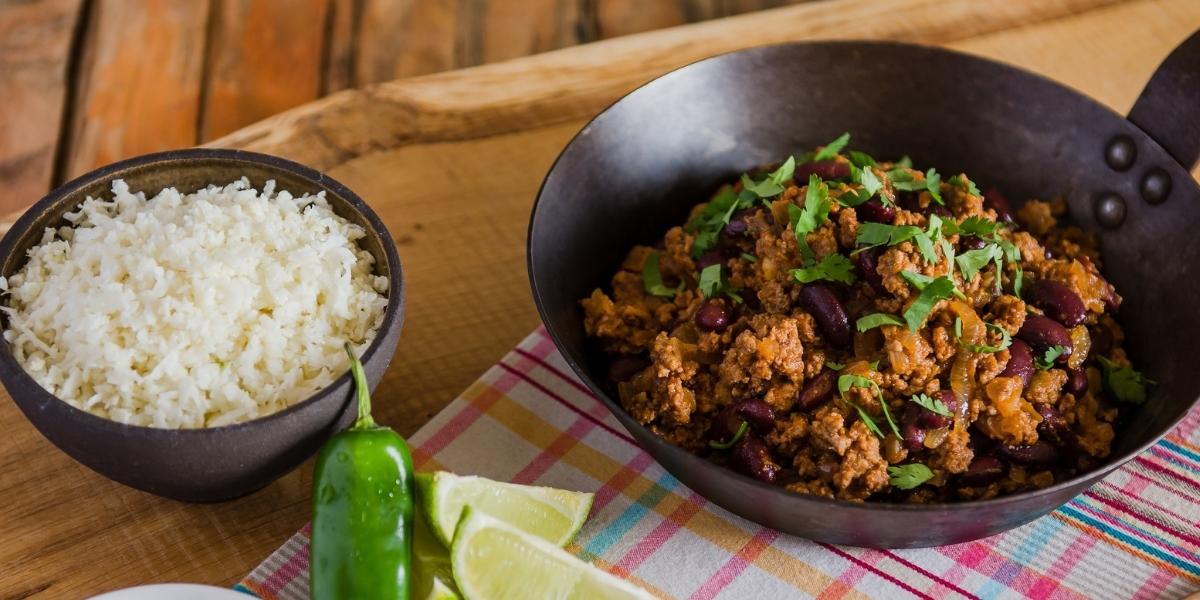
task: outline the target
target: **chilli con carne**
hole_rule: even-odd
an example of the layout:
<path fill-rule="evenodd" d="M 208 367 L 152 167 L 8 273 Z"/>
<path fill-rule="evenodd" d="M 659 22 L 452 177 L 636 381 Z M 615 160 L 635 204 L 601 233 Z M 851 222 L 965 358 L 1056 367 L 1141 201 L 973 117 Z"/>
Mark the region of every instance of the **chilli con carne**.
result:
<path fill-rule="evenodd" d="M 965 173 L 944 177 L 935 169 L 917 170 L 907 158 L 885 163 L 848 148 L 849 134 L 825 146 L 719 189 L 709 201 L 695 206 L 685 224 L 671 228 L 655 246 L 634 246 L 606 291 L 598 289 L 583 301 L 586 330 L 612 357 L 609 375 L 627 412 L 666 440 L 757 478 L 802 493 L 852 500 L 927 502 L 981 499 L 1044 486 L 1099 464 L 1109 453 L 1121 402 L 1143 403 L 1150 382 L 1133 369 L 1121 345 L 1123 334 L 1113 317 L 1122 299 L 1101 274 L 1096 238 L 1076 227 L 1060 224 L 1067 210 L 1063 201 L 1030 200 L 1015 211 L 997 190 L 980 191 Z"/>

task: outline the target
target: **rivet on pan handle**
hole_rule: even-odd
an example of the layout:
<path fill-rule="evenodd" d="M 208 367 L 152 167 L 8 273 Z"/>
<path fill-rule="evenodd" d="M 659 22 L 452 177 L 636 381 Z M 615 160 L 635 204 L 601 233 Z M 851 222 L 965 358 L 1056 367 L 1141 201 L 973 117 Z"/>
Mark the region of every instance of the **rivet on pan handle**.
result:
<path fill-rule="evenodd" d="M 1129 114 L 1128 119 L 1144 131 L 1164 148 L 1189 172 L 1195 165 L 1200 155 L 1200 31 L 1196 31 L 1162 62 L 1145 87 Z"/>

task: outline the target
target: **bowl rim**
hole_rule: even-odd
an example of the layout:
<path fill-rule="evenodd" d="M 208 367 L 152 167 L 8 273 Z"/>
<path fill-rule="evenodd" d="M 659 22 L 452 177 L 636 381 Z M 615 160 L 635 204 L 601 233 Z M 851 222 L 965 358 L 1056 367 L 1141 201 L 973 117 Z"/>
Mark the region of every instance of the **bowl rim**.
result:
<path fill-rule="evenodd" d="M 785 50 L 795 47 L 825 47 L 842 48 L 869 46 L 899 52 L 923 52 L 954 56 L 958 60 L 980 63 L 1039 84 L 1055 86 L 1081 102 L 1087 103 L 1127 122 L 1127 118 L 1083 93 L 1050 78 L 1017 66 L 956 50 L 922 44 L 888 40 L 839 40 L 835 39 L 785 42 L 759 45 L 714 55 L 688 63 L 648 80 L 616 99 L 591 118 L 571 138 L 556 157 L 543 179 L 531 208 L 526 238 L 526 266 L 532 294 L 541 321 L 564 360 L 598 400 L 628 429 L 627 422 L 636 425 L 635 439 L 645 437 L 656 449 L 652 452 L 638 444 L 654 458 L 658 452 L 669 454 L 674 460 L 705 462 L 709 468 L 717 469 L 763 492 L 782 496 L 787 502 L 811 503 L 819 507 L 835 507 L 870 513 L 881 511 L 901 513 L 931 513 L 948 510 L 957 511 L 1004 507 L 1025 502 L 1033 498 L 1057 495 L 1065 490 L 1078 487 L 1072 498 L 1105 476 L 1129 462 L 1160 441 L 1184 420 L 1200 402 L 1198 397 L 1164 428 L 1139 445 L 1118 456 L 1109 456 L 1107 462 L 1099 467 L 1045 487 L 983 500 L 913 504 L 874 501 L 859 502 L 792 492 L 777 485 L 765 483 L 732 469 L 723 467 L 667 442 L 633 419 L 621 405 L 610 398 L 606 392 L 571 355 L 560 350 L 564 345 L 559 333 L 551 323 L 539 289 L 548 284 L 538 281 L 534 267 L 534 229 L 547 186 L 568 150 L 619 104 L 668 78 L 680 77 L 704 63 L 728 59 L 732 56 Z M 1158 146 L 1158 142 L 1146 134 L 1143 141 Z M 1187 183 L 1198 185 L 1190 176 Z M 1066 503 L 1055 503 L 1054 510 Z"/>
<path fill-rule="evenodd" d="M 388 300 L 383 320 L 377 330 L 375 338 L 358 359 L 365 364 L 379 351 L 386 337 L 383 333 L 389 331 L 403 314 L 405 302 L 405 282 L 398 253 L 390 233 L 378 215 L 356 194 L 343 184 L 322 172 L 294 161 L 268 154 L 237 149 L 192 147 L 145 154 L 118 161 L 80 175 L 52 190 L 26 209 L 0 241 L 0 256 L 6 256 L 14 251 L 17 240 L 31 228 L 38 214 L 62 203 L 85 186 L 105 179 L 130 168 L 176 163 L 179 169 L 191 168 L 191 161 L 229 161 L 251 163 L 308 180 L 321 191 L 331 192 L 344 198 L 354 210 L 361 214 L 380 241 L 388 266 Z M 245 421 L 213 427 L 187 428 L 168 428 L 128 424 L 102 417 L 74 406 L 42 387 L 16 360 L 6 340 L 0 340 L 6 350 L 0 353 L 0 372 L 14 383 L 51 399 L 51 403 L 65 409 L 69 418 L 81 421 L 83 425 L 116 434 L 167 435 L 197 436 L 239 432 L 285 419 L 315 404 L 329 396 L 333 390 L 351 381 L 349 370 L 304 399 L 281 410 Z M 15 395 L 9 390 L 9 395 L 16 404 Z"/>

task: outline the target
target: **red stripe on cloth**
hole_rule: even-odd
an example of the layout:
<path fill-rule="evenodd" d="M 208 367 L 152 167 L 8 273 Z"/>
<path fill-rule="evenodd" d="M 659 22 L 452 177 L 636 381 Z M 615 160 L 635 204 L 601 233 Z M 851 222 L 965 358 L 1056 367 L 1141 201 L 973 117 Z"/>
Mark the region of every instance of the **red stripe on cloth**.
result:
<path fill-rule="evenodd" d="M 1084 495 L 1094 499 L 1103 504 L 1130 515 L 1136 519 L 1154 527 L 1166 533 L 1187 541 L 1191 543 L 1195 548 L 1200 548 L 1200 536 L 1187 533 L 1148 517 L 1140 513 L 1126 504 L 1118 500 L 1106 498 L 1087 490 Z"/>
<path fill-rule="evenodd" d="M 553 391 L 534 379 L 505 363 L 501 362 L 496 365 L 520 378 L 573 412 L 590 420 L 603 429 L 611 433 L 615 436 L 637 446 L 635 440 L 626 434 L 622 433 L 593 416 L 589 414 L 563 398 Z"/>
<path fill-rule="evenodd" d="M 1133 598 L 1136 600 L 1147 599 L 1145 600 L 1161 598 L 1163 590 L 1175 579 L 1175 576 L 1163 570 L 1157 570 L 1150 576 L 1138 590 L 1134 593 Z"/>
<path fill-rule="evenodd" d="M 781 534 L 777 531 L 767 528 L 762 528 L 706 582 L 695 592 L 690 596 L 689 600 L 710 600 L 735 579 Z"/>
<path fill-rule="evenodd" d="M 879 552 L 884 556 L 895 561 L 935 582 L 945 588 L 968 598 L 979 600 L 977 596 L 954 584 L 940 576 L 935 574 L 889 550 L 875 551 L 868 552 Z"/>
<path fill-rule="evenodd" d="M 477 396 L 467 402 L 465 407 L 440 429 L 430 436 L 424 443 L 420 444 L 421 449 L 431 456 L 438 454 L 455 439 L 466 430 L 485 413 L 492 408 L 504 393 L 514 385 L 516 381 L 512 376 L 502 374 L 500 378 L 495 382 L 481 390 Z"/>
<path fill-rule="evenodd" d="M 1196 501 L 1181 491 L 1173 487 L 1164 484 L 1160 481 L 1147 476 L 1139 472 L 1131 466 L 1122 469 L 1117 472 L 1139 479 L 1146 482 L 1158 489 L 1171 494 L 1181 499 L 1189 504 L 1195 503 Z M 1120 488 L 1114 484 L 1107 484 L 1107 482 L 1102 480 L 1103 484 L 1110 485 L 1115 489 L 1120 490 Z"/>
<path fill-rule="evenodd" d="M 1160 539 L 1124 522 L 1107 512 L 1082 503 L 1073 505 L 1078 509 L 1099 519 L 1115 528 L 1141 540 L 1154 547 L 1181 560 L 1186 563 L 1198 563 L 1197 557 L 1178 548 L 1168 541 Z"/>
<path fill-rule="evenodd" d="M 845 559 L 862 567 L 877 575 L 885 580 L 915 596 L 929 600 L 934 600 L 933 597 L 921 591 L 868 563 L 852 555 L 836 546 L 818 541 L 818 545 L 840 556 Z"/>
<path fill-rule="evenodd" d="M 309 553 L 305 551 L 297 551 L 289 557 L 278 569 L 262 582 L 262 585 L 265 589 L 277 591 L 283 589 L 287 584 L 306 572 L 309 566 Z"/>
<path fill-rule="evenodd" d="M 1047 577 L 1042 579 L 1029 590 L 1029 595 L 1041 598 L 1049 598 L 1057 595 L 1055 591 L 1066 590 L 1062 586 L 1071 573 L 1083 560 L 1087 553 L 1098 541 L 1095 537 L 1076 534 L 1074 540 L 1062 553 L 1057 560 L 1053 561 L 1046 572 Z M 1073 593 L 1073 590 L 1067 590 Z"/>
<path fill-rule="evenodd" d="M 1167 461 L 1175 463 L 1181 463 L 1183 468 L 1189 469 L 1194 472 L 1200 473 L 1200 463 L 1162 444 L 1156 444 L 1149 449 L 1151 453 L 1160 457 Z"/>
<path fill-rule="evenodd" d="M 1189 488 L 1195 488 L 1196 482 L 1188 479 L 1182 475 L 1175 472 L 1168 467 L 1162 466 L 1149 459 L 1140 456 L 1135 459 L 1139 464 L 1147 467 L 1156 472 L 1165 475 L 1182 483 Z M 1184 495 L 1190 502 L 1196 502 L 1196 498 L 1191 498 Z"/>
<path fill-rule="evenodd" d="M 545 369 L 552 372 L 560 378 L 574 387 L 590 398 L 597 399 L 594 393 L 586 386 L 576 378 L 563 372 L 540 357 L 519 348 L 515 348 L 514 352 L 536 363 Z"/>
<path fill-rule="evenodd" d="M 522 469 L 513 477 L 513 483 L 526 484 L 532 484 L 556 463 L 589 432 L 595 428 L 594 423 L 581 417 L 576 420 L 567 430 L 555 438 L 545 449 L 540 452 Z"/>
<path fill-rule="evenodd" d="M 691 494 L 648 534 L 622 557 L 616 566 L 631 572 L 635 571 L 644 561 L 656 552 L 697 514 L 703 509 L 707 502 L 704 498 L 693 492 Z"/>

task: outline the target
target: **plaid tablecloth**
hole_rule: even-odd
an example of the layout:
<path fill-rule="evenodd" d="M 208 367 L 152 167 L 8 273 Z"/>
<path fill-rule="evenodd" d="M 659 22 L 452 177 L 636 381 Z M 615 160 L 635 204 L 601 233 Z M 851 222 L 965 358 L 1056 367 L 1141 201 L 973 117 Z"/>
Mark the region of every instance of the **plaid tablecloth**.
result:
<path fill-rule="evenodd" d="M 443 469 L 502 480 L 597 492 L 591 518 L 568 549 L 599 566 L 633 581 L 664 598 L 925 598 L 1178 598 L 1200 590 L 1200 411 L 1194 411 L 1162 442 L 1057 511 L 1023 527 L 979 541 L 931 549 L 890 551 L 840 547 L 798 539 L 733 516 L 685 487 L 636 446 L 621 426 L 573 375 L 542 329 L 533 333 L 410 439 L 418 470 Z M 293 536 L 237 586 L 264 598 L 307 599 L 308 528 Z"/>

